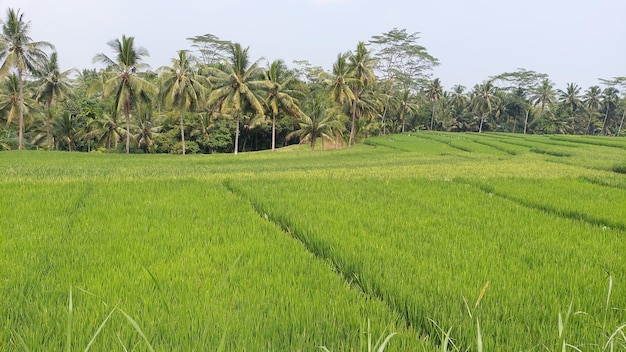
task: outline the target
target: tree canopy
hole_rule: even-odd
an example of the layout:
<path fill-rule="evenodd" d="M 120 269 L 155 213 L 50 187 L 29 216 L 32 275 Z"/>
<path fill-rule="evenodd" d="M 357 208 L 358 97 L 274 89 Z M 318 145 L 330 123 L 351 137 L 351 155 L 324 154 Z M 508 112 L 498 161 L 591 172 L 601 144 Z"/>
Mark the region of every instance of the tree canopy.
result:
<path fill-rule="evenodd" d="M 596 86 L 582 87 L 573 80 L 563 88 L 555 87 L 548 74 L 522 68 L 488 77 L 470 89 L 455 84 L 448 89 L 432 70 L 441 63 L 420 42 L 420 33 L 396 28 L 357 43 L 354 49 L 338 53 L 330 71 L 310 64 L 306 59 L 289 62 L 250 57 L 248 47 L 207 33 L 188 38 L 189 48 L 174 52 L 172 64 L 153 71 L 144 61 L 149 51 L 135 43 L 135 37 L 124 35 L 107 43 L 111 54 L 94 55 L 94 62 L 103 65 L 100 69 L 78 68 L 61 72 L 58 65 L 63 53 L 56 53 L 52 44 L 29 38 L 30 24 L 21 12 L 9 9 L 2 23 L 0 40 L 0 149 L 42 148 L 60 150 L 177 153 L 205 153 L 273 149 L 291 144 L 332 141 L 332 147 L 349 146 L 373 135 L 428 129 L 448 131 L 497 131 L 519 133 L 552 133 L 621 135 L 626 115 L 626 77 L 601 78 Z"/>

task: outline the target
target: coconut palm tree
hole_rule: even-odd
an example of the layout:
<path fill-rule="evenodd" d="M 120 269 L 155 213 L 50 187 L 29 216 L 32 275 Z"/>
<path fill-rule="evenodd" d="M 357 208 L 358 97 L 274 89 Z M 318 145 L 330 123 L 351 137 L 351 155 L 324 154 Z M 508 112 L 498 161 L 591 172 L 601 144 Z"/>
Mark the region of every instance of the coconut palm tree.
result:
<path fill-rule="evenodd" d="M 347 58 L 348 66 L 348 74 L 354 79 L 350 82 L 352 92 L 354 96 L 352 100 L 351 123 L 351 130 L 348 145 L 352 145 L 355 140 L 355 135 L 356 119 L 360 118 L 359 101 L 364 89 L 368 88 L 376 82 L 376 77 L 374 73 L 374 66 L 376 61 L 370 54 L 366 47 L 364 42 L 359 42 L 355 52 L 349 54 Z"/>
<path fill-rule="evenodd" d="M 340 111 L 337 109 L 332 109 L 323 95 L 316 95 L 312 104 L 309 114 L 303 114 L 299 122 L 299 129 L 287 135 L 287 140 L 298 136 L 301 142 L 310 141 L 312 151 L 315 149 L 315 145 L 318 138 L 332 140 L 334 132 L 341 130 L 344 126 L 339 119 Z"/>
<path fill-rule="evenodd" d="M 130 153 L 130 141 L 131 109 L 141 101 L 150 101 L 150 95 L 156 95 L 157 91 L 156 86 L 138 75 L 138 71 L 150 67 L 141 61 L 148 55 L 148 51 L 141 47 L 136 48 L 134 44 L 134 37 L 130 37 L 122 36 L 121 42 L 118 38 L 107 43 L 115 55 L 113 59 L 102 53 L 97 55 L 93 58 L 94 63 L 102 63 L 108 68 L 103 74 L 103 93 L 104 97 L 111 96 L 115 96 L 115 106 L 116 110 L 122 110 L 126 121 L 126 153 Z"/>
<path fill-rule="evenodd" d="M 491 114 L 494 108 L 500 99 L 497 95 L 497 87 L 492 83 L 494 82 L 490 80 L 474 87 L 473 97 L 472 102 L 474 109 L 481 114 L 479 126 L 479 133 L 481 133 L 484 122 L 486 117 Z"/>
<path fill-rule="evenodd" d="M 325 72 L 321 73 L 320 75 L 324 82 L 328 87 L 331 96 L 335 102 L 342 106 L 347 103 L 351 105 L 355 97 L 351 88 L 355 79 L 350 76 L 350 70 L 347 59 L 349 54 L 345 53 L 337 55 L 337 59 L 333 65 L 332 74 Z"/>
<path fill-rule="evenodd" d="M 292 116 L 299 118 L 302 114 L 296 98 L 302 96 L 302 93 L 290 87 L 294 77 L 287 73 L 286 66 L 282 60 L 277 60 L 272 62 L 266 74 L 266 78 L 270 84 L 265 102 L 271 111 L 272 117 L 272 141 L 271 143 L 273 152 L 275 150 L 276 130 L 276 118 L 281 110 Z"/>
<path fill-rule="evenodd" d="M 429 82 L 424 92 L 426 96 L 432 105 L 432 113 L 430 126 L 430 130 L 433 130 L 435 117 L 436 104 L 443 95 L 443 88 L 441 82 L 439 78 L 435 78 Z"/>
<path fill-rule="evenodd" d="M 112 146 L 116 147 L 118 142 L 127 132 L 120 125 L 119 116 L 113 108 L 110 113 L 106 112 L 88 121 L 87 126 L 89 130 L 89 134 L 88 137 L 95 139 L 97 145 L 105 147 L 107 151 L 110 151 Z"/>
<path fill-rule="evenodd" d="M 558 90 L 559 102 L 564 105 L 568 113 L 573 117 L 574 115 L 583 105 L 580 95 L 580 88 L 577 84 L 573 83 L 568 83 L 565 90 Z"/>
<path fill-rule="evenodd" d="M 530 100 L 535 107 L 540 106 L 539 116 L 543 118 L 547 107 L 549 109 L 556 101 L 556 93 L 554 90 L 552 82 L 546 78 L 541 83 L 538 87 L 534 90 Z"/>
<path fill-rule="evenodd" d="M 410 90 L 407 88 L 405 88 L 399 100 L 398 101 L 398 105 L 399 117 L 401 125 L 401 132 L 403 133 L 405 132 L 405 128 L 406 122 L 405 124 L 407 114 L 414 114 L 418 112 L 419 106 L 414 100 L 414 98 L 411 94 Z"/>
<path fill-rule="evenodd" d="M 12 121 L 20 118 L 20 113 L 24 114 L 28 114 L 29 108 L 29 104 L 22 104 L 22 100 L 20 98 L 20 85 L 18 76 L 12 73 L 3 83 L 0 95 L 0 116 L 2 116 L 6 122 L 6 125 L 10 125 Z"/>
<path fill-rule="evenodd" d="M 53 52 L 45 64 L 42 71 L 38 75 L 40 78 L 38 83 L 39 85 L 36 94 L 36 100 L 39 102 L 45 103 L 47 112 L 46 117 L 46 140 L 47 148 L 51 148 L 53 144 L 51 136 L 51 129 L 52 111 L 51 113 L 52 103 L 72 94 L 72 89 L 71 80 L 69 76 L 74 70 L 68 70 L 61 72 L 57 60 L 57 53 Z"/>
<path fill-rule="evenodd" d="M 6 18 L 2 23 L 2 31 L 0 34 L 0 60 L 3 60 L 0 70 L 0 78 L 6 77 L 12 69 L 16 69 L 19 86 L 19 117 L 18 149 L 24 149 L 23 140 L 23 135 L 24 123 L 23 119 L 24 113 L 24 75 L 28 73 L 35 73 L 39 71 L 47 56 L 45 49 L 53 50 L 54 48 L 52 44 L 43 41 L 35 42 L 29 37 L 30 22 L 25 22 L 23 18 L 23 13 L 9 8 L 6 14 Z"/>
<path fill-rule="evenodd" d="M 602 131 L 605 135 L 608 134 L 608 124 L 609 118 L 613 113 L 618 104 L 619 100 L 619 91 L 614 87 L 608 87 L 603 90 L 602 95 L 602 105 L 605 111 L 605 114 L 603 122 Z"/>
<path fill-rule="evenodd" d="M 149 112 L 142 111 L 134 115 L 134 130 L 135 132 L 134 137 L 137 142 L 137 146 L 142 149 L 146 153 L 150 153 L 154 145 L 154 138 L 159 134 L 163 127 L 159 123 L 158 118 L 154 118 Z"/>
<path fill-rule="evenodd" d="M 224 114 L 233 116 L 236 122 L 236 126 L 234 148 L 234 154 L 238 153 L 239 136 L 240 128 L 240 119 L 247 110 L 252 110 L 260 117 L 265 117 L 264 113 L 263 100 L 260 96 L 260 91 L 268 87 L 268 81 L 263 78 L 264 72 L 260 64 L 260 59 L 250 64 L 248 53 L 248 48 L 243 49 L 239 43 L 233 43 L 229 45 L 229 59 L 223 62 L 221 66 L 208 68 L 209 78 L 213 86 L 213 89 L 208 98 L 208 104 Z"/>
<path fill-rule="evenodd" d="M 75 117 L 71 115 L 69 111 L 64 111 L 63 113 L 52 121 L 52 132 L 54 135 L 56 140 L 60 142 L 64 142 L 67 147 L 68 151 L 72 152 L 75 148 L 75 144 L 78 139 L 80 132 L 77 126 L 77 122 Z"/>
<path fill-rule="evenodd" d="M 182 148 L 182 155 L 186 153 L 184 126 L 184 115 L 185 111 L 192 111 L 196 109 L 203 96 L 207 93 L 207 88 L 210 84 L 207 78 L 196 73 L 188 56 L 187 50 L 179 50 L 177 58 L 173 59 L 171 67 L 162 67 L 157 70 L 161 75 L 161 92 L 164 103 L 168 106 L 178 106 L 180 110 L 180 119 L 179 117 Z"/>
<path fill-rule="evenodd" d="M 583 105 L 587 110 L 589 114 L 589 119 L 586 132 L 589 133 L 593 133 L 594 132 L 591 127 L 593 120 L 601 106 L 601 90 L 599 86 L 590 86 L 585 92 L 583 96 Z"/>

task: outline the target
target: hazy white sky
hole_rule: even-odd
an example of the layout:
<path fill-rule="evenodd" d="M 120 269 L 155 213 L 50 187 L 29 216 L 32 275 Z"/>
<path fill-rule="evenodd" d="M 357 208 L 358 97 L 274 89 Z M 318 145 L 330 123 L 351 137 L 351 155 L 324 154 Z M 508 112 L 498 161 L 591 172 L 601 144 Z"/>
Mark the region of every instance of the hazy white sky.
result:
<path fill-rule="evenodd" d="M 547 73 L 560 89 L 570 82 L 575 82 L 584 88 L 598 83 L 597 79 L 626 76 L 626 0 L 620 0 L 386 0 L 203 0 L 0 0 L 0 15 L 4 20 L 7 8 L 21 9 L 27 21 L 31 21 L 31 36 L 33 40 L 50 42 L 57 47 L 61 68 L 95 68 L 91 58 L 98 53 L 111 54 L 106 43 L 123 35 L 134 36 L 136 44 L 147 49 L 151 55 L 146 61 L 153 69 L 170 64 L 178 49 L 190 49 L 190 42 L 185 38 L 209 33 L 250 47 L 250 54 L 254 60 L 262 56 L 269 60 L 282 58 L 290 65 L 293 60 L 305 60 L 329 70 L 338 53 L 354 49 L 359 41 L 368 41 L 371 37 L 395 28 L 421 33 L 420 43 L 442 63 L 433 73 L 448 87 L 461 83 L 469 88 L 491 76 L 521 68 Z"/>

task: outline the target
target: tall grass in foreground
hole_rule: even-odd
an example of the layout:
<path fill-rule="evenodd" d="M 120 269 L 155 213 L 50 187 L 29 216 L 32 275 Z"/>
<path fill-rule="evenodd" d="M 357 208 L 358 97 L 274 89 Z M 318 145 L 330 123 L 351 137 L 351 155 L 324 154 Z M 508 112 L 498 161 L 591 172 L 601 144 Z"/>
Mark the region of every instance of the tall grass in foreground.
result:
<path fill-rule="evenodd" d="M 402 312 L 413 328 L 434 338 L 435 322 L 449 332 L 458 346 L 471 346 L 476 338 L 476 322 L 468 318 L 463 297 L 473 297 L 487 281 L 491 283 L 479 307 L 473 314 L 479 319 L 485 350 L 527 350 L 541 346 L 552 346 L 557 338 L 554 328 L 558 310 L 573 300 L 575 309 L 587 312 L 591 317 L 607 315 L 607 326 L 598 327 L 581 317 L 569 323 L 573 345 L 600 344 L 606 334 L 626 319 L 623 309 L 604 312 L 602 298 L 606 283 L 606 270 L 620 283 L 626 282 L 626 269 L 624 231 L 604 228 L 563 218 L 492 196 L 469 185 L 411 178 L 372 180 L 363 178 L 350 180 L 264 180 L 235 183 L 235 187 L 271 218 L 280 223 L 316 253 L 333 261 L 347 277 L 351 278 L 370 295 L 380 298 Z M 614 295 L 623 299 L 626 293 L 623 285 L 613 288 Z M 292 194 L 307 195 L 303 199 Z"/>
<path fill-rule="evenodd" d="M 91 352 L 130 349 L 143 350 L 151 346 L 158 351 L 212 349 L 223 344 L 224 350 L 311 350 L 322 344 L 340 352 L 360 344 L 363 323 L 370 318 L 375 335 L 389 328 L 401 335 L 390 344 L 390 350 L 402 350 L 423 345 L 417 334 L 396 323 L 398 316 L 381 301 L 367 298 L 336 276 L 329 264 L 315 257 L 269 222 L 256 214 L 250 206 L 215 182 L 188 180 L 138 180 L 131 182 L 70 182 L 51 185 L 47 183 L 0 183 L 2 240 L 0 251 L 2 257 L 0 313 L 2 317 L 0 351 L 22 350 L 25 345 L 34 350 L 77 350 L 90 346 Z M 68 295 L 71 291 L 71 330 L 68 326 Z"/>

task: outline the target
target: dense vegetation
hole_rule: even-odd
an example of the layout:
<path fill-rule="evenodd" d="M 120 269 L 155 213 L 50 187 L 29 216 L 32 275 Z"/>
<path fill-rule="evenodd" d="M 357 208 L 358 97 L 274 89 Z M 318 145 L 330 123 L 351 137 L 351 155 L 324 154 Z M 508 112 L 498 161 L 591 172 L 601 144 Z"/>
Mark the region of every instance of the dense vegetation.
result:
<path fill-rule="evenodd" d="M 278 152 L 191 156 L 39 152 L 3 152 L 0 179 L 0 317 L 0 350 L 149 350 L 318 350 L 321 345 L 333 351 L 367 350 L 368 332 L 374 341 L 395 332 L 385 350 L 394 351 L 476 350 L 499 351 L 625 350 L 626 296 L 626 221 L 624 203 L 626 196 L 626 140 L 613 137 L 430 132 L 426 131 L 369 138 L 366 143 L 336 151 L 311 152 L 308 147 L 290 146 Z"/>
<path fill-rule="evenodd" d="M 306 60 L 294 62 L 293 68 L 279 60 L 270 63 L 260 59 L 253 62 L 244 46 L 208 34 L 189 38 L 190 49 L 174 53 L 171 65 L 152 70 L 143 63 L 149 52 L 136 44 L 133 37 L 123 36 L 108 43 L 111 53 L 94 54 L 94 62 L 102 65 L 102 69 L 78 69 L 60 72 L 53 44 L 34 40 L 28 36 L 29 24 L 20 12 L 10 8 L 2 22 L 0 45 L 0 149 L 46 149 L 77 151 L 118 151 L 152 153 L 204 153 L 270 149 L 298 142 L 314 142 L 321 137 L 330 148 L 354 144 L 370 136 L 417 130 L 458 131 L 495 131 L 531 134 L 556 134 L 620 135 L 625 115 L 624 77 L 600 80 L 599 84 L 585 88 L 573 82 L 557 90 L 547 74 L 521 69 L 491 77 L 471 88 L 457 85 L 448 90 L 430 72 L 440 62 L 418 43 L 418 34 L 395 29 L 357 44 L 354 50 L 339 54 L 330 73 L 310 65 Z"/>

